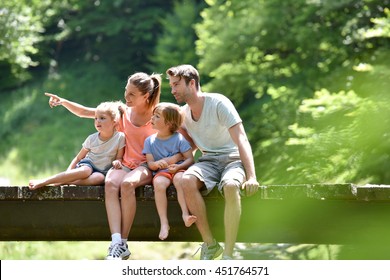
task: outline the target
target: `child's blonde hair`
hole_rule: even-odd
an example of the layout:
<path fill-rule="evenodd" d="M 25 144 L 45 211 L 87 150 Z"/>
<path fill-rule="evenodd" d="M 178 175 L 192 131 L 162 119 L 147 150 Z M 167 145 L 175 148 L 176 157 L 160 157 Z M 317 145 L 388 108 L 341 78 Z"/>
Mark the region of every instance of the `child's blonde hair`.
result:
<path fill-rule="evenodd" d="M 183 122 L 183 116 L 180 109 L 180 106 L 177 105 L 173 103 L 163 102 L 162 103 L 158 103 L 154 109 L 153 112 L 154 114 L 157 110 L 161 113 L 164 118 L 165 122 L 165 124 L 169 126 L 172 133 L 177 131 L 181 126 Z"/>
<path fill-rule="evenodd" d="M 122 105 L 125 105 L 120 101 L 111 101 L 107 102 L 104 102 L 100 103 L 96 109 L 98 111 L 106 113 L 116 122 L 118 121 L 121 115 L 121 113 L 119 109 Z"/>

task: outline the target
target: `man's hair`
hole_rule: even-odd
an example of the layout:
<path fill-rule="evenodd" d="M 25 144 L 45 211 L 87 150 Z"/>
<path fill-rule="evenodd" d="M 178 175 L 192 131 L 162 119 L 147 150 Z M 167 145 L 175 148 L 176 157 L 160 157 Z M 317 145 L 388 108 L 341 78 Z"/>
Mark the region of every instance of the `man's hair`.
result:
<path fill-rule="evenodd" d="M 200 81 L 200 77 L 198 72 L 196 68 L 191 65 L 186 64 L 180 65 L 169 68 L 165 73 L 169 76 L 179 77 L 184 79 L 186 84 L 187 86 L 191 80 L 195 80 L 196 89 L 198 90 L 199 89 Z"/>

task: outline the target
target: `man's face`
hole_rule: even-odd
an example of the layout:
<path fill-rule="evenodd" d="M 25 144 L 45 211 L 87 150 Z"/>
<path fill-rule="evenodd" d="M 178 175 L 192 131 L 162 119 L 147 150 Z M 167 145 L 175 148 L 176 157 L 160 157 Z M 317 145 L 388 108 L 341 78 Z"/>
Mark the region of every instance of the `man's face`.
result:
<path fill-rule="evenodd" d="M 186 84 L 184 79 L 180 77 L 176 76 L 169 76 L 169 83 L 171 88 L 171 92 L 174 97 L 179 104 L 184 103 L 186 102 L 187 98 L 187 94 L 189 94 L 190 90 L 188 86 Z"/>

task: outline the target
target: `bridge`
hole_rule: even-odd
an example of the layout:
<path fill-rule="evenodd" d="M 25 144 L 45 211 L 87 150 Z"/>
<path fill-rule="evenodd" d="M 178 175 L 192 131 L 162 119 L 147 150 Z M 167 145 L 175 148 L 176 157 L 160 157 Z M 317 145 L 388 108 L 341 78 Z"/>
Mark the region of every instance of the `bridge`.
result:
<path fill-rule="evenodd" d="M 355 244 L 384 251 L 386 256 L 390 257 L 390 251 L 387 244 L 390 244 L 390 185 L 363 185 L 345 184 L 316 184 L 274 185 L 262 186 L 255 196 L 242 198 L 242 215 L 237 242 L 253 243 L 339 244 Z M 0 241 L 94 241 L 111 240 L 104 204 L 104 186 L 50 186 L 32 191 L 26 186 L 2 186 L 0 190 Z M 135 220 L 129 237 L 129 241 L 158 241 L 159 220 L 154 201 L 153 187 L 148 185 L 137 189 L 137 210 Z M 188 228 L 184 226 L 179 205 L 177 201 L 175 189 L 171 186 L 167 191 L 168 201 L 168 215 L 171 229 L 167 241 L 202 241 L 195 226 Z M 215 191 L 205 198 L 209 216 L 210 225 L 217 239 L 223 241 L 224 237 L 223 212 L 225 200 Z"/>

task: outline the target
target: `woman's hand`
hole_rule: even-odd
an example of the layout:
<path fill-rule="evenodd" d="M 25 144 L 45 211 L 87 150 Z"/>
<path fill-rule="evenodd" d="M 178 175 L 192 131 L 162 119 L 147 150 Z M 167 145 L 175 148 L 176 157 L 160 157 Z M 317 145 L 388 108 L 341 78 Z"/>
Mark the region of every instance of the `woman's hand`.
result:
<path fill-rule="evenodd" d="M 115 170 L 116 169 L 121 169 L 122 168 L 122 164 L 120 160 L 114 160 L 112 163 L 112 164 Z"/>
<path fill-rule="evenodd" d="M 62 103 L 64 99 L 54 94 L 49 93 L 45 93 L 46 96 L 50 97 L 49 100 L 49 106 L 52 108 L 57 106 L 62 105 Z"/>

